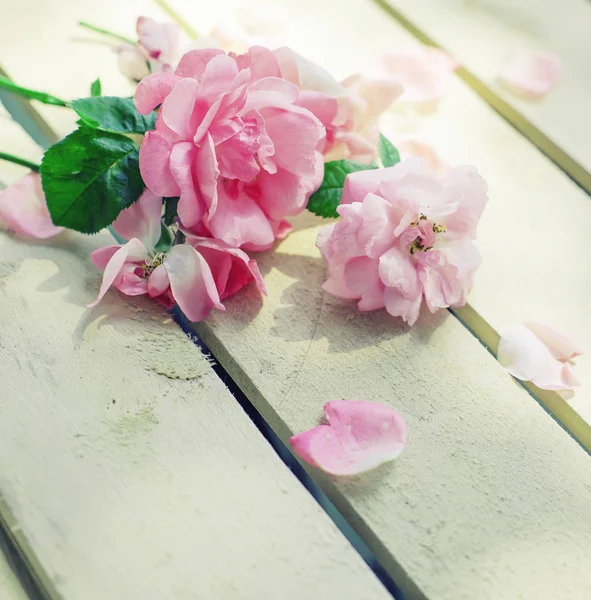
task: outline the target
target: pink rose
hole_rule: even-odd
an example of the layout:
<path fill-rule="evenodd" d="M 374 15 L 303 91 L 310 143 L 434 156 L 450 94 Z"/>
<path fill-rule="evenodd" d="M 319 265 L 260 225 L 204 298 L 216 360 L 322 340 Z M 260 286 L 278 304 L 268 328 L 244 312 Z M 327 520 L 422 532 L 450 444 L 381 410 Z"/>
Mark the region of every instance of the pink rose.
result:
<path fill-rule="evenodd" d="M 402 87 L 395 79 L 382 77 L 370 78 L 358 74 L 350 76 L 339 84 L 326 70 L 286 47 L 271 51 L 256 47 L 240 58 L 244 65 L 250 67 L 257 77 L 270 76 L 279 77 L 298 86 L 302 91 L 296 103 L 310 110 L 326 128 L 326 141 L 322 149 L 326 161 L 345 158 L 369 164 L 377 157 L 379 136 L 378 122 L 380 117 L 402 93 Z"/>
<path fill-rule="evenodd" d="M 275 76 L 260 76 L 244 64 L 243 57 L 228 56 L 217 49 L 191 50 L 183 56 L 174 74 L 153 74 L 141 81 L 136 91 L 135 102 L 139 113 L 146 114 L 161 105 L 155 130 L 146 134 L 140 152 L 140 170 L 147 187 L 160 196 L 179 196 L 178 215 L 184 228 L 205 228 L 212 235 L 232 246 L 268 247 L 284 228 L 284 217 L 297 214 L 303 210 L 311 193 L 320 185 L 323 175 L 322 155 L 318 150 L 325 137 L 324 127 L 310 111 L 296 104 L 301 93 L 298 87 Z"/>
<path fill-rule="evenodd" d="M 139 81 L 151 73 L 166 72 L 172 72 L 179 58 L 180 50 L 180 27 L 174 23 L 158 23 L 150 18 L 138 17 L 137 24 L 138 43 L 134 45 L 128 44 L 121 44 L 115 48 L 118 58 L 119 69 L 126 76 L 134 80 Z"/>
<path fill-rule="evenodd" d="M 120 213 L 113 225 L 114 230 L 122 237 L 129 240 L 126 244 L 109 246 L 95 250 L 91 256 L 93 263 L 104 273 L 101 287 L 97 298 L 89 307 L 98 304 L 109 288 L 114 287 L 126 295 L 148 295 L 169 309 L 176 303 L 191 321 L 199 321 L 205 318 L 213 308 L 226 310 L 221 301 L 233 294 L 254 279 L 261 292 L 265 293 L 264 285 L 255 261 L 250 259 L 247 254 L 218 240 L 193 236 L 188 243 L 175 245 L 167 252 L 155 252 L 154 247 L 160 238 L 162 206 L 162 199 L 147 189 L 135 204 Z"/>
<path fill-rule="evenodd" d="M 341 297 L 356 299 L 360 310 L 367 311 L 385 307 L 390 314 L 402 317 L 410 326 L 416 322 L 423 297 L 432 313 L 441 308 L 464 305 L 472 283 L 472 276 L 480 262 L 480 256 L 473 242 L 477 223 L 488 199 L 486 183 L 474 168 L 466 166 L 452 169 L 443 176 L 430 175 L 422 159 L 411 158 L 390 168 L 356 172 L 347 177 L 341 203 L 337 210 L 341 216 L 340 221 L 319 231 L 317 245 L 328 262 L 329 278 L 323 287 L 328 292 Z"/>
<path fill-rule="evenodd" d="M 7 229 L 22 237 L 29 238 L 46 239 L 61 233 L 64 229 L 53 224 L 42 188 L 40 174 L 35 172 L 30 172 L 17 182 L 0 192 L 0 225 L 4 225 Z"/>

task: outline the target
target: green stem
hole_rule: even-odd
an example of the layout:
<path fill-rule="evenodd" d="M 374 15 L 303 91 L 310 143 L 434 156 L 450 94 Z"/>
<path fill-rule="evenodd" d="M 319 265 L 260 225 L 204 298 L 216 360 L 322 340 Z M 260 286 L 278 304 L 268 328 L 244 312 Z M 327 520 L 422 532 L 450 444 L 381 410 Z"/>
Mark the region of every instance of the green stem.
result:
<path fill-rule="evenodd" d="M 38 172 L 40 169 L 40 165 L 19 157 L 6 153 L 0 151 L 0 160 L 3 160 L 26 167 L 34 171 Z"/>
<path fill-rule="evenodd" d="M 7 77 L 0 76 L 0 88 L 29 99 L 33 99 L 41 102 L 45 104 L 67 107 L 68 103 L 54 96 L 41 92 L 22 87 L 15 84 Z"/>
<path fill-rule="evenodd" d="M 136 45 L 137 41 L 131 40 L 131 39 L 108 30 L 103 29 L 82 21 L 80 21 L 79 24 L 80 26 L 101 34 L 105 35 L 112 38 L 132 45 Z"/>
<path fill-rule="evenodd" d="M 166 12 L 189 36 L 191 39 L 196 40 L 199 36 L 196 30 L 186 21 L 164 0 L 155 0 L 155 3 L 159 5 L 162 10 Z"/>

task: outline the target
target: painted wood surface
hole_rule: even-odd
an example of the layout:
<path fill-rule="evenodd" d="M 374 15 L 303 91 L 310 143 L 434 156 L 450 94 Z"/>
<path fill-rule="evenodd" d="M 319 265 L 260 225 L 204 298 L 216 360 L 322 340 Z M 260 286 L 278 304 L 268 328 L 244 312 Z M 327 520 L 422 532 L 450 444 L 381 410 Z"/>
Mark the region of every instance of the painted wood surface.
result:
<path fill-rule="evenodd" d="M 21 585 L 12 570 L 5 556 L 0 549 L 0 597 L 3 600 L 29 600 Z"/>
<path fill-rule="evenodd" d="M 112 241 L 106 233 L 91 237 L 67 233 L 49 243 L 27 243 L 0 232 L 0 510 L 15 542 L 21 546 L 49 597 L 63 600 L 221 598 L 253 599 L 347 597 L 381 600 L 390 597 L 356 552 L 275 453 L 219 379 L 197 347 L 156 304 L 123 300 L 114 292 L 92 311 L 85 307 L 97 294 L 101 276 L 89 261 L 90 250 Z M 3 113 L 0 119 L 0 138 L 25 152 L 29 143 Z M 17 589 L 0 561 L 0 599 L 19 600 Z M 16 173 L 1 163 L 0 176 L 8 181 Z"/>
<path fill-rule="evenodd" d="M 506 0 L 386 0 L 415 25 L 448 50 L 495 93 L 505 100 L 530 122 L 591 173 L 591 148 L 588 141 L 591 136 L 591 125 L 587 116 L 590 92 L 589 79 L 591 72 L 591 39 L 589 35 L 591 24 L 591 5 L 585 0 L 522 0 L 518 2 Z M 562 62 L 562 73 L 557 87 L 539 101 L 528 101 L 506 91 L 498 81 L 498 74 L 509 54 L 523 48 L 555 52 Z"/>
<path fill-rule="evenodd" d="M 312 221 L 281 245 L 278 254 L 259 257 L 271 293 L 263 306 L 249 289 L 228 303 L 229 310 L 199 327 L 214 351 L 282 437 L 317 424 L 324 401 L 340 397 L 373 399 L 397 407 L 409 421 L 411 438 L 408 449 L 395 464 L 354 480 L 334 482 L 314 474 L 411 598 L 461 599 L 511 597 L 569 599 L 591 595 L 586 545 L 591 531 L 589 458 L 523 390 L 518 387 L 450 313 L 423 316 L 421 325 L 410 332 L 382 313 L 358 316 L 352 307 L 323 296 L 319 288 L 326 272 L 314 245 L 316 221 Z M 375 54 L 413 39 L 371 3 L 353 3 L 344 14 L 334 2 L 316 3 L 306 1 L 284 3 L 292 18 L 285 41 L 342 77 L 360 67 Z M 492 156 L 492 142 L 506 133 L 491 110 L 471 127 L 483 128 L 484 140 L 460 127 L 474 106 L 485 106 L 458 82 L 446 103 L 468 97 L 471 103 L 457 108 L 462 120 L 445 125 L 454 131 L 445 149 L 448 160 L 475 162 L 496 191 L 493 197 L 507 191 L 489 175 L 512 167 L 510 162 L 500 163 L 496 170 L 478 163 L 487 148 Z M 203 16 L 204 27 L 222 7 L 179 2 L 178 7 L 186 17 Z M 63 69 L 53 73 L 53 94 L 66 89 L 73 98 L 82 84 Z M 422 132 L 446 132 L 441 113 L 421 124 Z M 109 2 L 101 13 L 103 26 L 119 27 Z M 112 70 L 94 48 L 91 56 L 96 69 Z M 538 153 L 524 142 L 520 159 L 527 162 Z M 537 164 L 536 177 L 544 177 L 553 168 L 546 162 Z M 42 68 L 35 64 L 26 71 L 32 85 Z M 491 249 L 480 241 L 485 266 L 498 243 Z M 480 144 L 476 158 L 466 138 Z M 511 145 L 521 138 L 508 136 Z M 54 30 L 57 39 L 60 28 L 60 20 Z M 522 192 L 515 186 L 512 198 Z"/>

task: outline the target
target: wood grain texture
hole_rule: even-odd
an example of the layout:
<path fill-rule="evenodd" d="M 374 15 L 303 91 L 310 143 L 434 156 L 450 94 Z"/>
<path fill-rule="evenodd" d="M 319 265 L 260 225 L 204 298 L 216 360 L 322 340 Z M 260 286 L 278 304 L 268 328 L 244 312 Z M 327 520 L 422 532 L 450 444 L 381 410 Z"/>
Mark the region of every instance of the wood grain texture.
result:
<path fill-rule="evenodd" d="M 438 43 L 447 49 L 464 65 L 509 104 L 591 173 L 591 151 L 588 141 L 591 134 L 591 126 L 587 117 L 588 98 L 590 93 L 589 78 L 591 71 L 591 42 L 588 33 L 591 22 L 591 5 L 585 0 L 524 0 L 517 2 L 505 0 L 387 0 L 390 4 Z M 508 92 L 499 84 L 497 77 L 507 55 L 520 48 L 531 48 L 555 52 L 562 61 L 562 73 L 557 87 L 540 101 L 528 101 Z"/>
<path fill-rule="evenodd" d="M 148 302 L 129 303 L 111 292 L 96 310 L 85 309 L 98 290 L 99 277 L 88 261 L 89 250 L 109 240 L 106 234 L 96 237 L 66 236 L 47 246 L 23 243 L 2 234 L 0 248 L 3 258 L 0 273 L 0 375 L 1 387 L 0 418 L 0 491 L 19 528 L 43 566 L 51 585 L 64 598 L 109 599 L 150 598 L 299 598 L 340 597 L 352 592 L 359 598 L 385 598 L 387 594 L 357 554 L 268 445 L 193 344 L 161 309 Z"/>
<path fill-rule="evenodd" d="M 0 516 L 50 598 L 66 600 L 193 599 L 227 598 L 248 599 L 355 597 L 379 600 L 390 597 L 354 550 L 266 442 L 213 371 L 197 347 L 157 304 L 139 301 L 130 303 L 113 291 L 93 311 L 85 307 L 97 294 L 101 276 L 89 261 L 90 250 L 113 241 L 107 233 L 90 237 L 67 233 L 47 243 L 27 243 L 0 232 Z M 9 141 L 11 150 L 33 160 L 39 152 L 5 113 L 0 113 L 0 139 Z M 0 599 L 25 600 L 23 595 L 0 555 Z M 26 170 L 0 162 L 0 180 L 10 183 Z"/>
<path fill-rule="evenodd" d="M 0 597 L 3 600 L 27 600 L 27 596 L 21 585 L 12 570 L 4 554 L 0 551 Z"/>
<path fill-rule="evenodd" d="M 427 597 L 443 600 L 516 598 L 562 600 L 588 597 L 591 593 L 587 544 L 591 531 L 591 470 L 588 456 L 514 381 L 450 313 L 423 314 L 417 327 L 409 330 L 383 312 L 358 314 L 354 306 L 323 294 L 319 286 L 327 275 L 323 261 L 314 246 L 317 227 L 300 229 L 279 245 L 277 253 L 259 256 L 269 295 L 263 304 L 252 289 L 227 302 L 228 310 L 195 327 L 212 350 L 282 438 L 319 424 L 324 402 L 334 399 L 365 399 L 388 404 L 402 413 L 408 422 L 409 438 L 407 449 L 395 463 L 359 477 L 333 482 L 313 471 L 313 475 L 378 556 L 410 599 Z"/>

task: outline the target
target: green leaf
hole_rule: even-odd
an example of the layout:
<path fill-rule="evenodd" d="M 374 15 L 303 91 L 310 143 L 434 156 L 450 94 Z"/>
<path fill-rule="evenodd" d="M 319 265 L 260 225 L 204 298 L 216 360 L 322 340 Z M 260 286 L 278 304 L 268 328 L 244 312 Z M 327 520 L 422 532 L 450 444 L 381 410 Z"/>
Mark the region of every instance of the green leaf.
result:
<path fill-rule="evenodd" d="M 153 112 L 146 116 L 140 114 L 136 109 L 132 98 L 101 96 L 74 100 L 69 104 L 77 112 L 86 126 L 101 130 L 119 133 L 142 134 L 154 128 L 157 114 Z"/>
<path fill-rule="evenodd" d="M 400 156 L 399 152 L 389 140 L 382 134 L 380 134 L 379 145 L 379 151 L 380 159 L 382 163 L 383 167 L 390 167 L 400 162 Z"/>
<path fill-rule="evenodd" d="M 363 164 L 347 160 L 337 160 L 325 163 L 324 179 L 321 185 L 315 193 L 311 195 L 307 205 L 308 210 L 317 215 L 326 218 L 335 218 L 339 216 L 336 210 L 341 200 L 343 187 L 348 174 L 362 170 L 369 170 L 377 168 L 372 165 Z"/>
<path fill-rule="evenodd" d="M 41 166 L 42 183 L 50 213 L 54 224 L 86 233 L 96 233 L 113 222 L 121 210 L 128 207 L 138 199 L 145 187 L 139 171 L 138 149 L 132 140 L 123 135 L 95 130 L 82 127 L 52 147 L 45 153 Z"/>
<path fill-rule="evenodd" d="M 168 227 L 161 222 L 161 235 L 157 243 L 154 248 L 156 252 L 167 252 L 171 248 L 173 239 L 170 231 Z"/>
<path fill-rule="evenodd" d="M 90 92 L 92 97 L 97 97 L 101 96 L 102 91 L 101 80 L 97 78 L 91 85 Z"/>
<path fill-rule="evenodd" d="M 177 215 L 177 209 L 179 197 L 164 197 L 163 200 L 165 205 L 164 218 L 164 222 L 167 226 L 173 223 L 174 219 Z"/>

